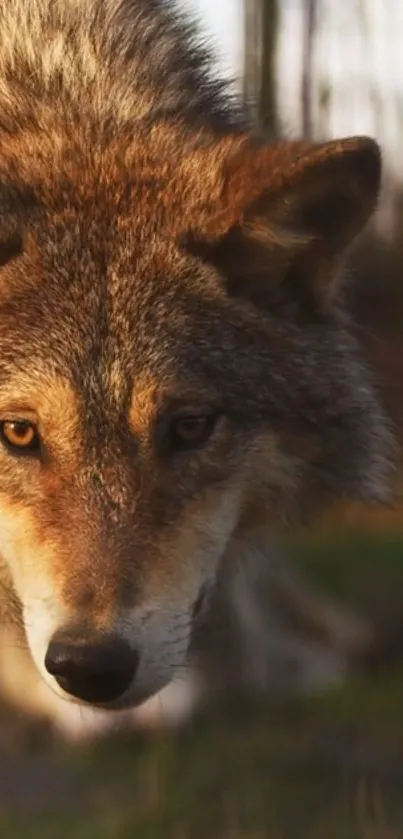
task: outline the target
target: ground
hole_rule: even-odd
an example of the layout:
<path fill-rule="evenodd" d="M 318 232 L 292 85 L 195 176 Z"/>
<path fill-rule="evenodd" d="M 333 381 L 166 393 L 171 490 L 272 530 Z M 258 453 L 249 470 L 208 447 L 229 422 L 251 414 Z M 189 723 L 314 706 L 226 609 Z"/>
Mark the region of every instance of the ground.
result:
<path fill-rule="evenodd" d="M 9 839 L 128 839 L 272 839 L 400 839 L 403 835 L 403 668 L 396 657 L 373 672 L 356 675 L 342 690 L 318 697 L 290 702 L 236 700 L 203 714 L 179 735 L 127 735 L 89 747 L 67 748 L 50 741 L 42 732 L 33 732 L 4 709 L 0 724 L 2 752 L 0 768 L 0 836 Z M 400 514 L 383 528 L 354 519 L 342 528 L 337 524 L 295 536 L 293 543 L 301 562 L 321 584 L 397 632 L 403 610 L 403 529 Z"/>

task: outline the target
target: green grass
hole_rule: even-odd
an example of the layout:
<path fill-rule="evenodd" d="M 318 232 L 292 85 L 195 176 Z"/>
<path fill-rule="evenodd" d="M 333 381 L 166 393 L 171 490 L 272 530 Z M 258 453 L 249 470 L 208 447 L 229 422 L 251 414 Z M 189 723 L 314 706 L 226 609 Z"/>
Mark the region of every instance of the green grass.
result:
<path fill-rule="evenodd" d="M 346 527 L 339 529 L 335 526 L 324 530 L 300 530 L 288 538 L 288 543 L 305 572 L 324 590 L 339 598 L 343 602 L 354 606 L 382 620 L 386 618 L 390 624 L 392 618 L 403 625 L 403 532 L 384 532 L 370 529 L 366 532 L 356 526 Z"/>
<path fill-rule="evenodd" d="M 9 741 L 0 766 L 0 836 L 5 839 L 205 839 L 400 839 L 403 835 L 403 671 L 396 668 L 375 676 L 357 677 L 341 690 L 308 700 L 285 702 L 235 700 L 202 716 L 179 735 L 147 737 L 132 734 L 81 749 L 14 745 Z M 327 536 L 307 534 L 297 539 L 302 564 L 321 584 L 344 599 L 372 611 L 403 610 L 403 538 L 351 533 Z"/>

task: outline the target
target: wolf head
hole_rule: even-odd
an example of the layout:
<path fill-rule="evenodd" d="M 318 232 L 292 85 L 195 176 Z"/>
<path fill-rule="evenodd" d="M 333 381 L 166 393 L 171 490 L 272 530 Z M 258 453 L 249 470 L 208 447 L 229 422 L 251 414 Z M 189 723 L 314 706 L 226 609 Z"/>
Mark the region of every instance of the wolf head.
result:
<path fill-rule="evenodd" d="M 0 550 L 4 582 L 19 605 L 31 653 L 44 679 L 59 692 L 83 702 L 114 708 L 136 705 L 158 690 L 183 668 L 195 615 L 224 555 L 256 528 L 341 497 L 384 498 L 389 435 L 339 304 L 338 266 L 342 253 L 366 222 L 376 203 L 380 176 L 380 153 L 373 140 L 356 138 L 322 145 L 287 143 L 270 146 L 241 131 L 221 133 L 162 115 L 116 131 L 113 122 L 94 120 L 89 103 L 83 102 L 82 118 L 70 123 L 67 110 L 43 111 L 39 123 L 0 130 Z"/>

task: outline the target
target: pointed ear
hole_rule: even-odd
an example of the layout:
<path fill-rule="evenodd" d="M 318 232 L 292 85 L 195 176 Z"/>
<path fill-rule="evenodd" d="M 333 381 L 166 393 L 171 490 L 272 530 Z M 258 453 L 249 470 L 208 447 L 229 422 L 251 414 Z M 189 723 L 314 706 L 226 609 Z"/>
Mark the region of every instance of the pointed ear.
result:
<path fill-rule="evenodd" d="M 380 149 L 372 139 L 358 137 L 316 145 L 296 142 L 274 145 L 258 145 L 246 140 L 223 161 L 221 172 L 221 192 L 215 206 L 200 228 L 192 231 L 188 246 L 203 259 L 213 262 L 227 279 L 230 293 L 249 296 L 260 305 L 270 298 L 270 290 L 284 281 L 292 281 L 293 294 L 300 294 L 322 308 L 331 297 L 335 286 L 335 269 L 342 253 L 367 222 L 376 205 L 380 185 L 381 169 Z"/>

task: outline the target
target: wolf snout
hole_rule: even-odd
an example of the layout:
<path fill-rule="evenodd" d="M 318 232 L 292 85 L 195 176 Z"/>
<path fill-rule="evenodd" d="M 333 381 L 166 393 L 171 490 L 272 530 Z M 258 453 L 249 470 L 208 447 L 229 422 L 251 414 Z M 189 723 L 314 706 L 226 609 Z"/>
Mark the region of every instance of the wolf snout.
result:
<path fill-rule="evenodd" d="M 139 664 L 139 654 L 124 641 L 113 636 L 104 636 L 100 638 L 77 636 L 77 632 L 64 630 L 55 634 L 48 647 L 45 659 L 45 668 L 66 693 L 79 700 L 94 704 L 103 704 L 117 701 L 131 686 Z"/>

